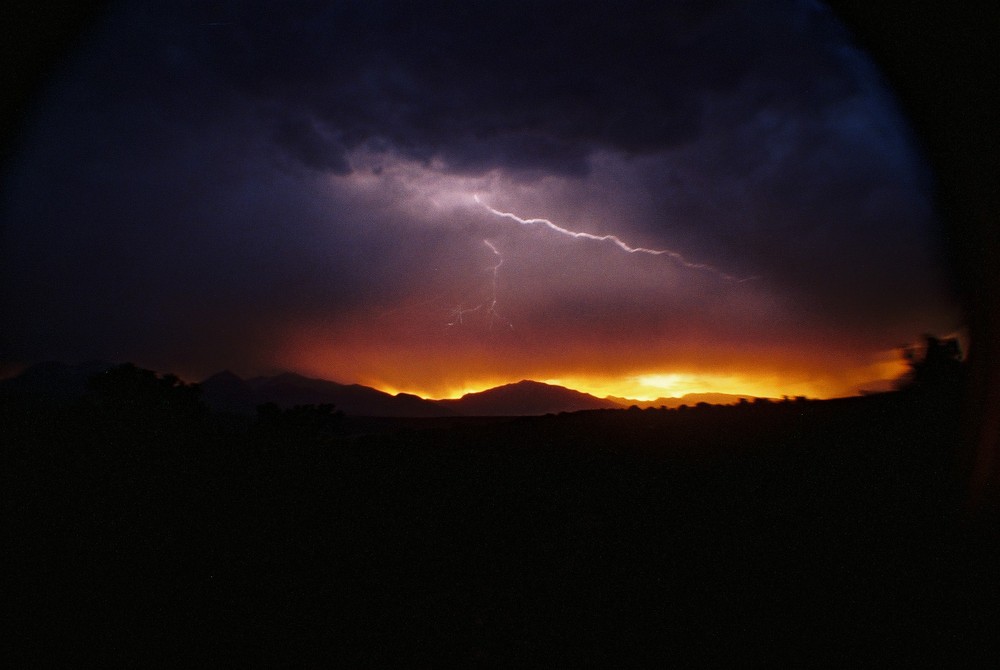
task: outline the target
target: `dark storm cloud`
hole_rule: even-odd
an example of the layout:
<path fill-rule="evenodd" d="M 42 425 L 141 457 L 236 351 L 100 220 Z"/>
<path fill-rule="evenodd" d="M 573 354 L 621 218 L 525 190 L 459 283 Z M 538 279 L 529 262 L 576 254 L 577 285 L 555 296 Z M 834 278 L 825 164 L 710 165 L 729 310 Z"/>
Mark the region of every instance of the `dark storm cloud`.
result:
<path fill-rule="evenodd" d="M 291 111 L 307 110 L 338 135 L 348 149 L 370 142 L 416 159 L 442 158 L 453 171 L 474 172 L 497 167 L 580 173 L 587 149 L 598 147 L 638 153 L 656 151 L 695 140 L 701 132 L 702 93 L 731 89 L 758 72 L 767 74 L 747 106 L 774 102 L 812 108 L 849 93 L 851 83 L 838 74 L 837 48 L 844 38 L 822 12 L 783 2 L 731 3 L 537 3 L 282 3 L 279 11 L 272 3 L 236 3 L 198 16 L 226 18 L 205 46 L 221 76 L 254 98 Z"/>
<path fill-rule="evenodd" d="M 741 272 L 755 274 L 782 292 L 796 294 L 803 301 L 818 305 L 834 320 L 859 322 L 886 321 L 925 308 L 914 296 L 929 296 L 941 278 L 929 270 L 934 267 L 930 181 L 912 148 L 896 146 L 906 132 L 899 128 L 879 129 L 877 123 L 894 121 L 884 109 L 858 109 L 869 102 L 859 96 L 809 113 L 789 114 L 766 109 L 747 122 L 733 125 L 711 121 L 712 136 L 643 176 L 651 190 L 670 183 L 656 203 L 659 211 L 673 214 L 674 229 L 691 248 Z"/>
<path fill-rule="evenodd" d="M 350 173 L 350 167 L 345 155 L 345 150 L 337 135 L 308 117 L 282 119 L 276 125 L 274 140 L 287 150 L 291 158 L 299 161 L 308 168 L 338 175 L 344 175 Z"/>
<path fill-rule="evenodd" d="M 110 22 L 106 39 L 94 48 L 103 70 L 88 81 L 92 96 L 104 94 L 160 114 L 210 115 L 238 93 L 252 103 L 238 114 L 264 113 L 271 127 L 269 134 L 279 151 L 308 167 L 343 174 L 348 168 L 347 151 L 363 145 L 426 161 L 438 157 L 449 170 L 471 174 L 497 168 L 582 175 L 589 152 L 599 148 L 639 154 L 690 144 L 704 134 L 705 96 L 715 92 L 738 95 L 730 113 L 739 119 L 763 107 L 805 115 L 852 94 L 858 83 L 844 75 L 844 34 L 822 9 L 792 2 L 575 2 L 473 3 L 441 2 L 239 2 L 129 6 Z"/>
<path fill-rule="evenodd" d="M 273 151 L 271 119 L 252 110 L 186 59 L 161 58 L 174 50 L 134 36 L 114 23 L 113 32 L 80 59 L 54 87 L 48 103 L 34 120 L 32 149 L 10 165 L 3 191 L 2 307 L 7 319 L 1 357 L 16 360 L 144 357 L 147 365 L 185 365 L 204 370 L 225 361 L 264 365 L 281 331 L 290 322 L 324 311 L 336 314 L 369 302 L 392 301 L 399 276 L 421 261 L 392 242 L 396 230 L 378 223 L 379 212 L 360 212 L 345 202 L 332 209 L 322 184 L 301 170 L 288 171 Z M 296 160 L 310 154 L 318 164 L 325 159 L 316 146 L 296 137 L 302 146 Z M 174 74 L 178 68 L 192 75 L 183 86 Z M 326 156 L 325 172 L 339 163 Z M 288 142 L 298 129 L 289 125 Z"/>
<path fill-rule="evenodd" d="M 904 189 L 903 200 L 927 184 L 915 184 L 916 158 L 876 74 L 825 9 L 816 4 L 783 2 L 657 3 L 566 3 L 562 4 L 348 3 L 293 5 L 276 16 L 271 7 L 240 3 L 209 47 L 218 75 L 252 98 L 269 104 L 277 117 L 305 109 L 338 138 L 332 143 L 315 133 L 285 138 L 284 147 L 310 168 L 325 164 L 338 173 L 346 169 L 345 151 L 364 145 L 424 161 L 438 158 L 445 170 L 474 175 L 495 168 L 539 174 L 585 175 L 593 150 L 611 150 L 634 156 L 668 152 L 685 156 L 715 183 L 696 187 L 691 197 L 733 211 L 725 218 L 701 211 L 688 251 L 794 290 L 844 316 L 862 312 L 874 317 L 900 307 L 899 294 L 924 292 L 937 278 L 899 271 L 902 264 L 925 265 L 928 256 L 900 241 L 885 243 L 908 228 L 929 229 L 929 205 L 907 203 L 888 213 L 865 204 Z M 662 233 L 662 216 L 645 221 L 652 234 Z M 858 269 L 845 287 L 841 269 L 852 262 Z M 742 219 L 746 227 L 733 231 L 731 222 Z"/>

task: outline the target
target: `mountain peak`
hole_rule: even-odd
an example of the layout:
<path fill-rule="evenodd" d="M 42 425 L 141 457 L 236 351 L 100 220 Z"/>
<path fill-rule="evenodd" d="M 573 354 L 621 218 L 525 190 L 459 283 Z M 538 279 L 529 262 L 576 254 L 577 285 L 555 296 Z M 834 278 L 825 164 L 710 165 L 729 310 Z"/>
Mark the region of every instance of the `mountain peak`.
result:
<path fill-rule="evenodd" d="M 461 414 L 472 416 L 515 416 L 534 415 L 595 409 L 611 409 L 620 407 L 617 403 L 564 387 L 531 380 L 524 379 L 519 381 L 478 392 L 465 394 L 459 399 L 437 401 L 441 404 L 454 409 Z"/>

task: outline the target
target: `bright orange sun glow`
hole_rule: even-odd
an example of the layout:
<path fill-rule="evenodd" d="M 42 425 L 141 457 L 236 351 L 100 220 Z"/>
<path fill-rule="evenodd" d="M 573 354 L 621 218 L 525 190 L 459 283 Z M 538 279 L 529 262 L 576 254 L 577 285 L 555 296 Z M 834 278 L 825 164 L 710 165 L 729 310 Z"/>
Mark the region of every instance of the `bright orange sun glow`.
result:
<path fill-rule="evenodd" d="M 887 390 L 908 370 L 898 351 L 886 351 L 872 359 L 799 357 L 783 362 L 778 354 L 771 358 L 713 360 L 694 365 L 672 362 L 641 369 L 621 370 L 595 364 L 590 369 L 578 360 L 554 362 L 515 356 L 484 358 L 455 351 L 427 349 L 413 352 L 359 344 L 348 351 L 305 339 L 298 339 L 286 350 L 283 363 L 286 368 L 308 376 L 370 386 L 391 394 L 406 393 L 433 399 L 454 398 L 527 379 L 565 387 L 603 398 L 608 396 L 645 401 L 681 397 L 687 394 L 710 393 L 776 398 L 784 396 L 803 396 L 819 399 L 856 395 L 863 391 Z"/>

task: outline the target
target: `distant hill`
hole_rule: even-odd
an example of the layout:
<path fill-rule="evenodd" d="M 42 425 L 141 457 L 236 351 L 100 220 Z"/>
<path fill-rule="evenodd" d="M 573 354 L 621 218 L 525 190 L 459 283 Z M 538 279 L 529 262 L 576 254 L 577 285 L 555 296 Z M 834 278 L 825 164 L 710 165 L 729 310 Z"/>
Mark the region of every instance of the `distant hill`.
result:
<path fill-rule="evenodd" d="M 286 373 L 271 377 L 260 377 L 244 380 L 230 371 L 223 371 L 204 380 L 201 385 L 205 402 L 214 409 L 235 412 L 253 412 L 257 405 L 267 402 L 273 402 L 283 407 L 310 404 L 332 404 L 346 414 L 360 416 L 436 417 L 454 415 L 451 411 L 433 402 L 408 394 L 393 395 L 365 386 L 355 384 L 347 385 L 325 380 L 306 377 L 292 373 Z"/>
<path fill-rule="evenodd" d="M 469 393 L 458 399 L 438 400 L 438 404 L 449 408 L 462 415 L 471 416 L 523 416 L 597 409 L 619 409 L 621 405 L 611 400 L 598 398 L 591 395 L 559 386 L 526 380 L 475 393 Z"/>
<path fill-rule="evenodd" d="M 610 396 L 606 399 L 627 407 L 635 405 L 641 408 L 658 407 L 676 408 L 682 405 L 694 406 L 701 402 L 716 405 L 738 404 L 742 398 L 748 401 L 754 400 L 755 396 L 718 393 L 690 393 L 679 397 L 663 397 L 649 401 L 642 401 Z"/>

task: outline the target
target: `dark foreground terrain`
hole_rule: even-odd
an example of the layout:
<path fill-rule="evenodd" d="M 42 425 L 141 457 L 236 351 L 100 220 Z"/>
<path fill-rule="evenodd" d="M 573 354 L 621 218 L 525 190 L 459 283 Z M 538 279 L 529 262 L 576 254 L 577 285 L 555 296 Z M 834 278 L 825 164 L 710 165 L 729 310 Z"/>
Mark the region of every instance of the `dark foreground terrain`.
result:
<path fill-rule="evenodd" d="M 832 401 L 763 402 L 672 410 L 611 410 L 515 419 L 390 421 L 342 418 L 328 407 L 262 408 L 256 420 L 209 413 L 192 390 L 170 378 L 151 394 L 142 389 L 145 378 L 125 389 L 97 385 L 86 399 L 51 404 L 23 396 L 3 398 L 2 420 L 8 634 L 4 635 L 8 665 L 40 667 L 54 657 L 79 665 L 421 666 L 430 662 L 476 666 L 542 664 L 553 666 L 696 665 L 940 665 L 951 659 L 986 665 L 997 659 L 998 554 L 989 527 L 970 519 L 962 508 L 960 404 L 951 396 L 915 391 Z"/>

